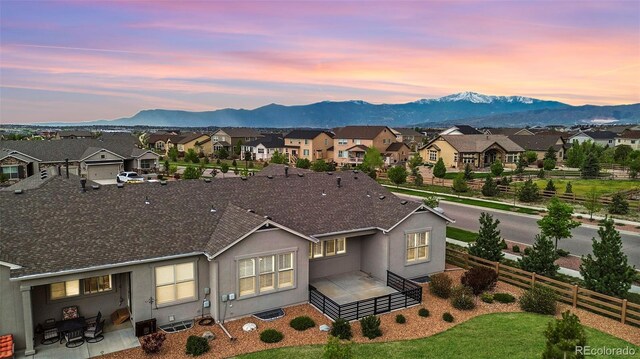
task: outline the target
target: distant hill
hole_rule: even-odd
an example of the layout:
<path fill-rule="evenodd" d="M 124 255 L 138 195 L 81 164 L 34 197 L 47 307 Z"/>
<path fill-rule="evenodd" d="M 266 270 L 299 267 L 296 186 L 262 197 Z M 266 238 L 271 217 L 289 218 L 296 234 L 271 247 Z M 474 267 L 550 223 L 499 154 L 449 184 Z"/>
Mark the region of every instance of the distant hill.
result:
<path fill-rule="evenodd" d="M 424 99 L 402 104 L 373 104 L 360 100 L 337 102 L 326 101 L 305 105 L 287 106 L 275 104 L 268 105 L 251 110 L 241 109 L 224 109 L 212 111 L 196 112 L 158 109 L 141 111 L 132 117 L 112 120 L 101 120 L 80 123 L 86 125 L 191 127 L 235 126 L 283 128 L 288 127 L 306 127 L 329 128 L 347 125 L 385 124 L 391 126 L 412 126 L 418 124 L 428 126 L 441 125 L 456 122 L 466 122 L 469 118 L 478 121 L 486 117 L 500 119 L 496 126 L 508 126 L 513 124 L 511 120 L 512 116 L 519 119 L 517 125 L 526 124 L 573 124 L 577 118 L 590 120 L 596 116 L 607 116 L 614 113 L 623 121 L 627 115 L 635 118 L 638 113 L 637 109 L 615 111 L 616 106 L 599 107 L 595 106 L 585 106 L 575 107 L 556 101 L 550 101 L 518 96 L 493 96 L 470 92 L 460 93 L 433 99 Z M 580 114 L 566 115 L 567 120 L 550 115 L 541 117 L 529 113 L 552 113 L 563 110 L 569 111 L 581 108 Z M 77 127 L 78 123 L 48 123 L 57 126 L 72 125 Z"/>

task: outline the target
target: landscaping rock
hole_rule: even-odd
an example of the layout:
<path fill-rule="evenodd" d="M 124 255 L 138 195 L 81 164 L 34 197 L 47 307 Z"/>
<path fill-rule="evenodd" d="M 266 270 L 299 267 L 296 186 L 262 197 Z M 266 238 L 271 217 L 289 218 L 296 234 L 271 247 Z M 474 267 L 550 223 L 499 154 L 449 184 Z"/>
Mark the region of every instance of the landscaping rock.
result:
<path fill-rule="evenodd" d="M 328 325 L 324 324 L 322 325 L 320 325 L 319 330 L 322 332 L 327 332 L 331 329 L 330 328 Z"/>
<path fill-rule="evenodd" d="M 215 334 L 210 331 L 205 331 L 201 336 L 209 341 L 215 339 Z"/>
<path fill-rule="evenodd" d="M 248 332 L 253 331 L 257 329 L 257 325 L 253 323 L 247 323 L 242 326 L 243 331 Z"/>

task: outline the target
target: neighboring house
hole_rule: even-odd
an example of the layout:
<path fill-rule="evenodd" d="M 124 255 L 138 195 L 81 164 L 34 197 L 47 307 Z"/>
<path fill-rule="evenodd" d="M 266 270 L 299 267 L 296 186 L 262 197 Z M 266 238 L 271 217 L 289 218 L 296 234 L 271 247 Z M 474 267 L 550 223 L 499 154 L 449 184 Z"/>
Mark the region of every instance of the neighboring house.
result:
<path fill-rule="evenodd" d="M 89 131 L 58 131 L 55 137 L 57 139 L 88 139 L 93 138 L 93 133 Z"/>
<path fill-rule="evenodd" d="M 411 150 L 416 150 L 418 146 L 422 145 L 425 136 L 421 133 L 412 128 L 390 128 L 396 136 L 397 141 L 406 143 Z"/>
<path fill-rule="evenodd" d="M 543 159 L 550 146 L 556 151 L 556 162 L 561 163 L 565 157 L 566 151 L 566 144 L 562 137 L 558 135 L 513 135 L 508 138 L 527 151 L 535 151 L 538 159 Z"/>
<path fill-rule="evenodd" d="M 615 140 L 618 135 L 614 132 L 610 131 L 581 131 L 568 138 L 568 143 L 572 144 L 575 140 L 576 141 L 581 144 L 582 143 L 588 141 L 598 144 L 604 147 L 612 147 L 616 145 L 616 141 Z"/>
<path fill-rule="evenodd" d="M 234 146 L 239 142 L 243 144 L 255 140 L 263 136 L 259 132 L 252 128 L 220 128 L 211 135 L 212 149 L 215 152 L 223 148 L 231 153 Z"/>
<path fill-rule="evenodd" d="M 34 175 L 48 175 L 67 174 L 67 165 L 70 174 L 83 176 L 91 180 L 114 179 L 119 172 L 126 170 L 130 171 L 153 172 L 158 168 L 159 155 L 149 150 L 141 149 L 136 146 L 136 139 L 132 136 L 109 136 L 102 139 L 78 139 L 71 141 L 45 140 L 39 141 L 0 141 L 0 155 L 3 173 L 7 173 L 12 180 L 18 180 Z"/>
<path fill-rule="evenodd" d="M 242 147 L 241 159 L 244 159 L 246 152 L 251 152 L 251 160 L 269 161 L 274 152 L 284 153 L 285 149 L 284 140 L 281 134 L 264 134 L 264 137 L 245 143 Z"/>
<path fill-rule="evenodd" d="M 330 131 L 320 130 L 298 129 L 290 132 L 284 136 L 285 144 L 285 151 L 289 156 L 290 162 L 294 162 L 300 158 L 308 159 L 312 162 L 319 159 L 328 160 L 333 160 L 333 158 L 328 156 L 327 150 L 333 146 L 333 135 Z"/>
<path fill-rule="evenodd" d="M 180 140 L 176 144 L 177 149 L 180 155 L 183 155 L 191 149 L 195 150 L 196 153 L 205 155 L 206 156 L 211 156 L 213 153 L 213 147 L 211 144 L 211 136 L 206 134 L 198 133 L 193 133 L 191 134 L 184 134 Z"/>
<path fill-rule="evenodd" d="M 36 354 L 34 329 L 48 318 L 61 319 L 61 307 L 76 305 L 82 315 L 91 316 L 101 311 L 109 326 L 111 313 L 119 309 L 129 311 L 133 323 L 155 318 L 159 325 L 210 315 L 218 323 L 260 312 L 308 302 L 310 298 L 310 284 L 360 273 L 359 278 L 381 284 L 386 293 L 397 291 L 385 286 L 390 272 L 405 278 L 417 278 L 445 271 L 446 223 L 452 220 L 420 203 L 401 200 L 368 176 L 358 172 L 343 172 L 340 176 L 323 173 L 307 173 L 300 175 L 235 178 L 207 182 L 198 180 L 103 187 L 81 191 L 77 177 L 54 176 L 48 179 L 38 188 L 20 193 L 0 191 L 0 291 L 3 301 L 0 307 L 0 332 L 13 334 L 18 348 L 23 348 L 26 355 Z"/>
<path fill-rule="evenodd" d="M 154 133 L 149 136 L 148 141 L 148 145 L 150 149 L 153 149 L 160 153 L 167 155 L 170 148 L 175 147 L 178 142 L 182 140 L 183 136 L 178 134 L 170 133 Z"/>
<path fill-rule="evenodd" d="M 503 135 L 507 136 L 520 135 L 534 135 L 534 133 L 529 130 L 525 128 L 517 128 L 504 127 L 500 128 L 487 128 L 483 129 L 484 134 L 495 135 Z"/>
<path fill-rule="evenodd" d="M 411 152 L 411 148 L 404 142 L 396 142 L 389 145 L 383 154 L 385 165 L 389 166 L 397 164 L 406 162 L 409 158 Z"/>
<path fill-rule="evenodd" d="M 473 168 L 482 168 L 490 166 L 496 160 L 501 160 L 505 167 L 514 168 L 520 154 L 525 150 L 506 136 L 500 135 L 487 135 L 483 134 L 467 135 L 444 135 L 439 136 L 421 148 L 419 152 L 426 163 L 435 164 L 441 157 L 447 168 L 463 168 L 466 164 L 470 164 Z"/>
<path fill-rule="evenodd" d="M 369 147 L 375 147 L 383 155 L 390 145 L 397 142 L 396 137 L 392 130 L 386 126 L 346 126 L 334 130 L 333 160 L 339 165 L 357 165 L 362 163 L 364 159 L 364 154 Z"/>
<path fill-rule="evenodd" d="M 474 135 L 481 134 L 483 133 L 474 128 L 470 126 L 466 125 L 455 125 L 451 127 L 439 133 L 441 134 L 438 135 Z"/>
<path fill-rule="evenodd" d="M 640 130 L 626 130 L 616 137 L 615 142 L 615 146 L 622 145 L 627 145 L 631 146 L 635 150 L 640 149 Z"/>

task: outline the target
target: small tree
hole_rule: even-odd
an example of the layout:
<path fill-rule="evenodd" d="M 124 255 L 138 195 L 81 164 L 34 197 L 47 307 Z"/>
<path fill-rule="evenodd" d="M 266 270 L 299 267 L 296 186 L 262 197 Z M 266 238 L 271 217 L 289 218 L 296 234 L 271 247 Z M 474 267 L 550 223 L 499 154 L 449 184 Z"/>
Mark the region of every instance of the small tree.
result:
<path fill-rule="evenodd" d="M 617 214 L 624 215 L 628 213 L 629 209 L 629 205 L 623 194 L 617 193 L 612 196 L 612 201 L 609 206 L 608 210 L 610 214 Z"/>
<path fill-rule="evenodd" d="M 311 167 L 311 161 L 305 158 L 301 158 L 296 161 L 296 166 L 297 168 L 308 169 Z"/>
<path fill-rule="evenodd" d="M 223 160 L 228 158 L 229 156 L 229 152 L 223 147 L 218 150 L 217 150 L 216 154 L 219 159 L 223 159 Z"/>
<path fill-rule="evenodd" d="M 600 198 L 599 193 L 594 186 L 585 194 L 585 201 L 582 205 L 588 210 L 591 222 L 593 219 L 593 214 L 600 210 L 602 206 L 599 200 Z"/>
<path fill-rule="evenodd" d="M 464 173 L 459 173 L 456 177 L 453 182 L 453 186 L 452 187 L 455 192 L 467 192 L 469 188 L 468 187 L 467 181 L 465 180 Z"/>
<path fill-rule="evenodd" d="M 582 263 L 580 266 L 580 272 L 584 279 L 584 283 L 587 288 L 604 294 L 620 297 L 624 297 L 630 289 L 636 274 L 635 267 L 629 265 L 627 255 L 623 252 L 621 238 L 619 233 L 615 228 L 613 219 L 605 218 L 598 231 L 600 242 L 593 238 L 592 243 L 593 255 L 591 254 L 582 257 Z"/>
<path fill-rule="evenodd" d="M 631 160 L 629 164 L 629 175 L 631 179 L 636 179 L 638 175 L 639 172 L 640 174 L 640 158 L 636 158 L 632 160 Z"/>
<path fill-rule="evenodd" d="M 174 146 L 175 147 L 171 147 L 168 151 L 168 156 L 171 160 L 173 162 L 177 162 L 179 153 L 176 147 Z"/>
<path fill-rule="evenodd" d="M 253 155 L 251 151 L 248 150 L 244 152 L 244 154 L 243 159 L 249 161 L 253 159 Z"/>
<path fill-rule="evenodd" d="M 184 157 L 185 162 L 199 163 L 199 158 L 197 153 L 194 148 L 189 148 L 191 149 L 188 149 Z"/>
<path fill-rule="evenodd" d="M 494 176 L 498 177 L 504 172 L 504 168 L 502 162 L 499 160 L 495 160 L 491 165 L 490 170 L 491 168 L 491 172 Z"/>
<path fill-rule="evenodd" d="M 493 261 L 500 261 L 503 257 L 500 231 L 498 228 L 500 221 L 497 219 L 494 220 L 492 215 L 482 212 L 480 218 L 479 216 L 480 227 L 476 241 L 469 246 L 469 254 Z"/>
<path fill-rule="evenodd" d="M 555 239 L 555 248 L 557 249 L 559 239 L 572 238 L 571 230 L 576 227 L 580 226 L 580 222 L 575 221 L 572 219 L 573 207 L 568 204 L 561 202 L 557 197 L 553 197 L 547 207 L 547 215 L 537 222 L 541 230 L 542 235 Z"/>
<path fill-rule="evenodd" d="M 434 167 L 433 168 L 433 175 L 438 178 L 444 178 L 446 174 L 446 167 L 442 158 L 439 158 Z"/>
<path fill-rule="evenodd" d="M 377 148 L 373 147 L 370 147 L 366 150 L 362 164 L 362 167 L 374 171 L 382 167 L 384 163 L 382 156 Z"/>
<path fill-rule="evenodd" d="M 547 158 L 543 160 L 543 169 L 546 171 L 550 171 L 554 169 L 556 165 L 556 161 L 555 159 Z"/>
<path fill-rule="evenodd" d="M 237 170 L 237 163 L 236 159 L 233 159 L 232 163 L 232 167 L 236 168 Z"/>
<path fill-rule="evenodd" d="M 411 158 L 409 159 L 408 164 L 409 167 L 412 172 L 417 171 L 418 168 L 424 161 L 419 152 L 415 152 Z"/>
<path fill-rule="evenodd" d="M 226 163 L 222 163 L 221 166 L 221 172 L 223 173 L 223 177 L 224 179 L 224 174 L 226 174 L 229 170 L 229 165 Z"/>
<path fill-rule="evenodd" d="M 515 170 L 516 175 L 517 174 L 521 174 L 525 172 L 524 171 L 528 164 L 527 161 L 524 156 L 520 156 L 517 162 L 517 166 Z"/>
<path fill-rule="evenodd" d="M 164 170 L 166 174 L 169 174 L 170 166 L 169 160 L 165 160 L 164 165 Z"/>
<path fill-rule="evenodd" d="M 518 199 L 523 202 L 533 202 L 539 200 L 540 197 L 538 185 L 529 179 L 525 181 L 522 187 L 518 192 Z"/>
<path fill-rule="evenodd" d="M 631 146 L 622 144 L 615 147 L 614 153 L 613 157 L 615 162 L 622 165 L 625 165 L 629 156 L 633 151 L 633 149 Z"/>
<path fill-rule="evenodd" d="M 545 172 L 544 168 L 540 168 L 539 172 L 538 170 L 537 178 L 544 179 L 545 177 Z"/>
<path fill-rule="evenodd" d="M 241 138 L 236 144 L 233 149 L 233 153 L 237 156 L 240 156 L 242 149 L 243 141 Z"/>
<path fill-rule="evenodd" d="M 574 140 L 572 146 L 567 152 L 567 158 L 566 165 L 570 167 L 581 168 L 585 160 L 585 155 L 583 146 L 576 140 Z"/>
<path fill-rule="evenodd" d="M 287 161 L 287 157 L 283 154 L 276 150 L 272 155 L 270 161 L 271 163 L 280 164 L 285 164 Z"/>
<path fill-rule="evenodd" d="M 519 262 L 522 269 L 542 275 L 551 277 L 555 276 L 560 266 L 555 264 L 555 262 L 559 257 L 555 249 L 552 241 L 546 236 L 538 234 L 530 252 L 522 258 Z"/>
<path fill-rule="evenodd" d="M 600 168 L 600 164 L 597 156 L 594 152 L 590 152 L 587 156 L 581 168 L 581 174 L 583 178 L 596 178 L 599 176 Z"/>
<path fill-rule="evenodd" d="M 183 174 L 183 178 L 187 180 L 190 179 L 197 179 L 200 177 L 201 173 L 198 168 L 197 168 L 193 166 L 187 166 Z"/>
<path fill-rule="evenodd" d="M 552 147 L 554 146 L 549 146 L 549 147 L 545 153 L 544 158 L 544 160 L 550 159 L 554 161 L 554 163 L 557 159 L 557 155 L 556 157 L 557 151 Z"/>
<path fill-rule="evenodd" d="M 390 180 L 397 186 L 406 182 L 407 176 L 408 175 L 406 169 L 402 166 L 394 166 L 388 170 L 387 174 Z"/>
<path fill-rule="evenodd" d="M 545 188 L 545 191 L 552 192 L 556 193 L 556 188 L 554 184 L 552 179 L 549 179 Z"/>
<path fill-rule="evenodd" d="M 423 177 L 420 173 L 416 171 L 417 172 L 413 173 L 413 181 L 415 186 L 422 186 L 424 181 L 423 178 Z"/>
<path fill-rule="evenodd" d="M 525 151 L 522 156 L 526 159 L 527 163 L 530 164 L 534 163 L 537 159 L 538 154 L 534 151 Z"/>
<path fill-rule="evenodd" d="M 571 182 L 567 182 L 565 190 L 565 194 L 570 194 L 574 193 L 572 191 L 572 186 Z"/>
<path fill-rule="evenodd" d="M 473 179 L 473 172 L 470 164 L 468 162 L 465 166 L 464 171 L 464 179 L 468 181 Z"/>
<path fill-rule="evenodd" d="M 488 176 L 487 178 L 486 176 L 485 182 L 481 190 L 483 195 L 489 197 L 497 196 L 499 193 L 499 189 L 496 181 L 494 181 L 492 177 Z"/>
<path fill-rule="evenodd" d="M 547 339 L 545 349 L 542 355 L 542 359 L 566 359 L 570 358 L 581 359 L 585 357 L 583 351 L 576 349 L 585 347 L 587 343 L 586 335 L 578 317 L 569 311 L 567 311 L 562 314 L 562 319 L 557 319 L 549 323 L 547 328 L 544 334 Z"/>

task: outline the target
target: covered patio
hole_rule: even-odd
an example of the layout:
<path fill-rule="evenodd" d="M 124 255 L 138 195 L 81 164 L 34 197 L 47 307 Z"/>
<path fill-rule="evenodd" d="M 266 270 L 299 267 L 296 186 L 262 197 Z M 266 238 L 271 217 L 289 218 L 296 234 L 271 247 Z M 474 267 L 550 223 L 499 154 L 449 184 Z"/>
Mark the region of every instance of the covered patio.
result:
<path fill-rule="evenodd" d="M 330 298 L 338 304 L 344 304 L 367 299 L 387 295 L 398 291 L 386 285 L 386 283 L 371 276 L 361 271 L 355 271 L 346 273 L 339 274 L 313 279 L 310 284 L 314 287 L 321 293 Z"/>

